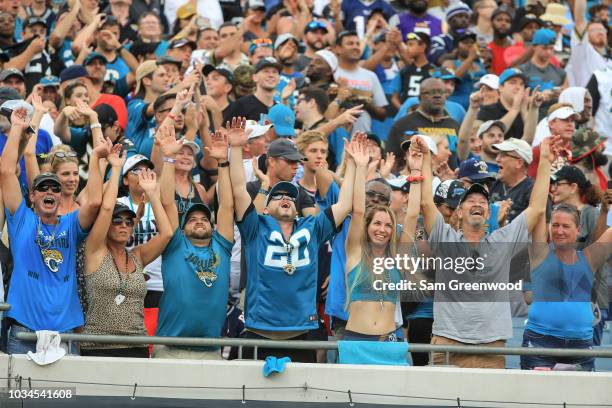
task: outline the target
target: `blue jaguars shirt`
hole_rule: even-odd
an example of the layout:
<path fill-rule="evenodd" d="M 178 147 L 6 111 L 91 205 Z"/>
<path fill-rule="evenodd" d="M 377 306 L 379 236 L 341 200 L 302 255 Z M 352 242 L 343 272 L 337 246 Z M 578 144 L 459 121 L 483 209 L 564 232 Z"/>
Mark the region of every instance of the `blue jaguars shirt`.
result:
<path fill-rule="evenodd" d="M 138 153 L 150 158 L 154 142 L 155 126 L 155 117 L 148 119 L 145 114 L 145 108 L 149 105 L 141 99 L 133 99 L 127 104 L 128 116 L 128 122 L 126 128 L 125 134 L 134 144 Z"/>
<path fill-rule="evenodd" d="M 331 209 L 321 212 L 317 217 L 310 216 L 298 219 L 294 224 L 294 230 L 289 241 L 294 249 L 290 250 L 292 265 L 296 267 L 292 274 L 286 273 L 283 268 L 287 263 L 288 254 L 287 244 L 277 221 L 271 215 L 257 215 L 254 205 L 250 205 L 241 221 L 237 223 L 245 250 L 248 267 L 245 310 L 246 327 L 255 329 L 273 331 L 283 331 L 306 330 L 318 328 L 316 303 L 318 265 L 317 255 L 320 247 L 334 235 L 335 225 Z"/>
<path fill-rule="evenodd" d="M 35 244 L 39 217 L 22 201 L 14 215 L 10 215 L 9 211 L 5 209 L 9 235 L 11 239 L 11 251 L 14 261 L 13 273 L 11 278 L 7 302 L 12 305 L 7 315 L 31 330 L 49 330 L 65 332 L 80 326 L 84 325 L 84 318 L 77 292 L 76 271 L 76 259 L 77 247 L 86 238 L 87 233 L 81 229 L 78 220 L 79 210 L 60 217 L 56 231 L 54 225 L 41 224 L 40 242 L 44 245 L 50 243 L 55 229 L 55 237 L 48 249 L 58 251 L 62 256 L 51 256 L 47 266 L 44 261 L 39 246 Z"/>
<path fill-rule="evenodd" d="M 156 336 L 199 337 L 220 337 L 226 316 L 229 288 L 230 261 L 233 244 L 214 231 L 208 247 L 195 247 L 181 230 L 177 229 L 173 237 L 162 254 L 162 274 L 164 291 L 160 303 Z"/>

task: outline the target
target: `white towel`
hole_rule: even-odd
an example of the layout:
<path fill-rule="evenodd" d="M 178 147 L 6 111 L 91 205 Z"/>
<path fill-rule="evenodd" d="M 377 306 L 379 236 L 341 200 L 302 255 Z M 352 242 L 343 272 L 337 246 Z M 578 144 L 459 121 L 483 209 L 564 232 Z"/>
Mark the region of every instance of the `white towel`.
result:
<path fill-rule="evenodd" d="M 53 331 L 42 330 L 40 331 L 36 331 L 37 337 L 36 353 L 28 351 L 27 355 L 28 359 L 33 361 L 39 365 L 47 365 L 55 362 L 63 357 L 67 353 L 64 349 L 60 347 L 61 338 L 59 332 Z"/>

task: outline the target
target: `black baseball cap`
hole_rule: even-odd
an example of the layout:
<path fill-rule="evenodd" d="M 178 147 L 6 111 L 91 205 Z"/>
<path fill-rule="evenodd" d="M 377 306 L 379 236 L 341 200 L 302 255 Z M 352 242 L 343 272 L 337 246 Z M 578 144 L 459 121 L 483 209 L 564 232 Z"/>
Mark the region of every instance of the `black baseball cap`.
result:
<path fill-rule="evenodd" d="M 234 77 L 232 72 L 229 70 L 225 68 L 218 66 L 216 67 L 212 65 L 208 64 L 209 65 L 205 65 L 202 69 L 202 73 L 205 77 L 208 76 L 211 72 L 215 71 L 226 78 L 227 79 L 229 83 L 233 85 L 234 81 Z"/>
<path fill-rule="evenodd" d="M 297 149 L 294 142 L 288 138 L 279 138 L 270 143 L 267 153 L 268 157 L 278 158 L 282 158 L 291 161 L 300 161 L 304 159 L 304 157 Z"/>
<path fill-rule="evenodd" d="M 83 77 L 87 77 L 88 74 L 83 65 L 75 64 L 61 71 L 60 76 L 60 80 L 62 83 L 71 80 Z"/>
<path fill-rule="evenodd" d="M 340 44 L 343 38 L 347 36 L 358 36 L 357 32 L 353 30 L 346 30 L 339 32 L 336 38 L 336 44 Z"/>
<path fill-rule="evenodd" d="M 97 114 L 99 123 L 103 126 L 110 126 L 114 125 L 117 121 L 118 117 L 116 112 L 112 106 L 104 103 L 102 103 L 94 108 L 94 110 Z"/>
<path fill-rule="evenodd" d="M 553 182 L 557 182 L 561 180 L 565 180 L 571 183 L 575 183 L 581 188 L 588 188 L 591 184 L 581 170 L 575 166 L 566 165 L 550 176 Z"/>
<path fill-rule="evenodd" d="M 197 49 L 197 45 L 195 41 L 192 41 L 186 38 L 182 38 L 180 39 L 176 39 L 170 42 L 169 47 L 170 49 L 174 49 L 182 47 L 187 45 L 191 47 L 193 50 Z"/>
<path fill-rule="evenodd" d="M 182 65 L 182 61 L 173 57 L 169 56 L 163 56 L 157 59 L 157 61 L 158 65 L 167 64 L 172 64 L 176 66 L 180 69 Z"/>
<path fill-rule="evenodd" d="M 47 22 L 44 18 L 33 16 L 31 16 L 25 20 L 24 24 L 24 28 L 30 26 L 37 24 L 43 25 L 46 29 L 48 26 Z"/>
<path fill-rule="evenodd" d="M 255 69 L 255 73 L 256 73 L 267 67 L 271 67 L 276 68 L 279 72 L 279 74 L 282 70 L 282 66 L 275 58 L 271 57 L 266 57 L 264 58 L 263 58 L 256 64 Z"/>
<path fill-rule="evenodd" d="M 488 191 L 483 184 L 476 183 L 474 184 L 473 184 L 468 188 L 460 199 L 458 204 L 460 205 L 461 203 L 465 201 L 468 196 L 472 194 L 481 194 L 485 196 L 487 200 L 488 201 L 490 197 Z"/>
<path fill-rule="evenodd" d="M 537 23 L 539 27 L 542 27 L 543 25 L 542 21 L 534 14 L 526 14 L 526 15 L 522 17 L 519 21 L 517 25 L 517 31 L 521 31 L 522 30 L 529 24 L 533 22 Z"/>
<path fill-rule="evenodd" d="M 434 195 L 434 204 L 439 205 L 446 204 L 449 208 L 454 209 L 458 207 L 462 198 L 466 191 L 464 185 L 458 180 L 446 180 L 438 185 Z"/>
<path fill-rule="evenodd" d="M 119 202 L 118 201 L 115 205 L 113 210 L 112 217 L 115 217 L 121 214 L 127 214 L 132 218 L 136 218 L 136 214 L 131 208 L 124 204 Z"/>
<path fill-rule="evenodd" d="M 297 200 L 298 194 L 299 196 L 299 191 L 297 187 L 293 183 L 284 181 L 280 181 L 273 186 L 270 190 L 266 200 L 266 206 L 268 205 L 272 197 L 277 194 L 282 193 L 289 196 L 294 198 Z"/>
<path fill-rule="evenodd" d="M 32 183 L 32 190 L 36 190 L 38 186 L 39 186 L 44 183 L 48 182 L 53 183 L 61 187 L 61 183 L 57 175 L 53 173 L 49 172 L 44 172 L 36 176 Z"/>
<path fill-rule="evenodd" d="M 378 146 L 378 147 L 382 149 L 382 142 L 380 138 L 373 132 L 367 132 L 366 135 L 367 139 L 370 140 L 374 141 Z"/>
<path fill-rule="evenodd" d="M 183 229 L 186 223 L 186 222 L 191 214 L 192 213 L 196 211 L 200 211 L 204 212 L 205 215 L 211 224 L 212 226 L 212 213 L 210 209 L 206 204 L 202 203 L 193 203 L 184 214 L 183 217 L 181 225 Z"/>
<path fill-rule="evenodd" d="M 407 182 L 406 178 L 395 178 L 397 179 L 388 180 L 387 179 L 388 183 L 393 191 L 400 191 L 403 193 L 409 193 L 410 187 L 410 183 Z"/>

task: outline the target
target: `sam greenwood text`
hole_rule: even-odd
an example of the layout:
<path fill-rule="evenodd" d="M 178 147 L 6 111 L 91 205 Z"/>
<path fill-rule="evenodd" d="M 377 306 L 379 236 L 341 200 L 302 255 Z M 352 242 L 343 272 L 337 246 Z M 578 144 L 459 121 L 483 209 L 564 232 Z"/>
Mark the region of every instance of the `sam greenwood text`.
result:
<path fill-rule="evenodd" d="M 455 291 L 522 291 L 523 287 L 523 281 L 511 282 L 461 282 L 457 280 L 450 280 L 448 283 L 444 282 L 430 282 L 426 280 L 421 280 L 417 282 L 402 280 L 399 283 L 385 282 L 376 279 L 373 283 L 373 288 L 378 291 L 406 291 L 415 290 L 444 291 L 448 290 Z"/>

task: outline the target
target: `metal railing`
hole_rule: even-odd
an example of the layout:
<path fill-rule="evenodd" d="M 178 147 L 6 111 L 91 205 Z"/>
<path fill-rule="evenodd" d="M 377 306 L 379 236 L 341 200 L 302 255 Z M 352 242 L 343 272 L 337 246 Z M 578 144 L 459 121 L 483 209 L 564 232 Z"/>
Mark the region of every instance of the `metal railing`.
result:
<path fill-rule="evenodd" d="M 109 344 L 156 344 L 170 346 L 195 347 L 227 346 L 238 347 L 238 359 L 242 358 L 243 347 L 250 347 L 254 349 L 253 358 L 257 359 L 258 348 L 296 349 L 307 350 L 338 350 L 338 341 L 304 341 L 216 338 L 126 336 L 108 335 L 89 335 L 68 333 L 61 335 L 62 341 L 68 342 L 71 349 L 72 341 Z M 591 349 L 532 348 L 512 347 L 497 347 L 457 345 L 438 345 L 414 343 L 409 343 L 409 352 L 445 353 L 447 365 L 451 353 L 489 355 L 522 355 L 556 357 L 579 357 L 612 358 L 612 347 L 598 347 Z M 35 333 L 22 333 L 16 333 L 17 340 L 36 341 L 37 337 Z"/>
<path fill-rule="evenodd" d="M 0 312 L 10 310 L 10 304 L 6 303 L 0 302 Z"/>

